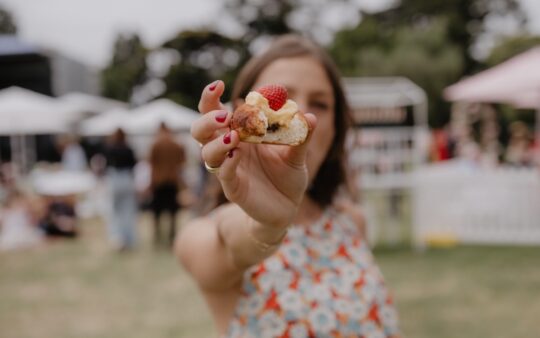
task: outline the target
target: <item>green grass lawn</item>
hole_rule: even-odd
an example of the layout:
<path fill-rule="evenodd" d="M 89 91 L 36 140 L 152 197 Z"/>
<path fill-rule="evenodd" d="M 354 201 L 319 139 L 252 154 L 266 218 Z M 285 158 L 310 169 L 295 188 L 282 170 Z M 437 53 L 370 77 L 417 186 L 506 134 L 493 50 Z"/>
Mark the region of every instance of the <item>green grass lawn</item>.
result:
<path fill-rule="evenodd" d="M 414 253 L 409 250 L 395 251 L 375 251 L 387 282 L 395 295 L 403 331 L 407 337 L 435 337 L 439 338 L 472 337 L 540 337 L 540 269 L 538 265 L 540 258 L 540 248 L 506 247 L 458 247 L 453 249 L 441 250 L 430 250 L 423 254 Z"/>
<path fill-rule="evenodd" d="M 73 242 L 55 242 L 33 250 L 0 254 L 0 338 L 26 338 L 109 337 L 113 338 L 212 337 L 215 333 L 208 311 L 194 284 L 167 250 L 154 250 L 151 246 L 147 219 L 141 222 L 141 247 L 133 253 L 118 254 L 110 250 L 105 240 L 103 227 L 99 221 L 87 222 L 83 225 L 83 237 Z M 406 249 L 376 249 L 376 256 L 397 303 L 405 337 L 462 337 L 534 337 L 540 335 L 540 267 L 540 248 L 459 247 L 454 249 L 429 251 L 419 254 Z"/>

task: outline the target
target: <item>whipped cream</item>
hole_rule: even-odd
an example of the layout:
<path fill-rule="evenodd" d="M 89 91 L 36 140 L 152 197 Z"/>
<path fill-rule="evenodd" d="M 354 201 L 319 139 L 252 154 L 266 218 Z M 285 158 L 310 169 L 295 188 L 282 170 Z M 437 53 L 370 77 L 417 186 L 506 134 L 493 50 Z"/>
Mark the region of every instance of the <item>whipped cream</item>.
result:
<path fill-rule="evenodd" d="M 245 102 L 250 105 L 258 107 L 265 115 L 268 120 L 268 125 L 277 124 L 281 126 L 285 126 L 291 121 L 298 110 L 297 104 L 291 100 L 287 100 L 285 104 L 278 110 L 276 111 L 270 108 L 269 104 L 267 99 L 259 93 L 255 91 L 251 91 L 247 96 Z"/>

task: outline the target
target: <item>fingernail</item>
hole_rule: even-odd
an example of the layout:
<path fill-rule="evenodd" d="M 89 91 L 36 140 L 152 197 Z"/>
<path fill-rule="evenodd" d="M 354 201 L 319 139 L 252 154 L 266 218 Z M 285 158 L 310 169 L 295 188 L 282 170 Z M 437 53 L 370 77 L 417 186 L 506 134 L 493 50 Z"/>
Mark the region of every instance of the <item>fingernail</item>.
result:
<path fill-rule="evenodd" d="M 225 122 L 226 119 L 228 114 L 226 111 L 220 111 L 216 114 L 215 118 L 217 122 L 221 123 Z"/>
<path fill-rule="evenodd" d="M 228 157 L 231 158 L 233 157 L 234 149 L 230 150 L 228 153 Z"/>
<path fill-rule="evenodd" d="M 225 134 L 223 138 L 224 145 L 225 144 L 230 144 L 231 140 L 231 136 L 230 132 L 229 132 Z"/>
<path fill-rule="evenodd" d="M 214 81 L 214 82 L 210 84 L 209 89 L 210 91 L 214 91 L 216 88 L 219 82 L 219 80 L 218 80 Z"/>

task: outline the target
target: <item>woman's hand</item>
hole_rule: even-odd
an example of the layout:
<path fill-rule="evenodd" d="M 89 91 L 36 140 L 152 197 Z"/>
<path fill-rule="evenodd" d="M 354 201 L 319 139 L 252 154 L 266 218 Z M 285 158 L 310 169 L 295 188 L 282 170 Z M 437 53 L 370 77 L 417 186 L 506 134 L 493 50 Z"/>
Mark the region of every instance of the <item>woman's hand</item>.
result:
<path fill-rule="evenodd" d="M 223 81 L 217 81 L 204 88 L 199 105 L 199 110 L 203 115 L 191 126 L 191 134 L 202 146 L 202 157 L 209 167 L 220 168 L 216 174 L 228 199 L 239 206 L 250 216 L 261 224 L 278 227 L 288 226 L 293 220 L 307 187 L 308 181 L 308 174 L 305 160 L 310 136 L 316 124 L 316 117 L 311 114 L 304 115 L 310 127 L 310 132 L 305 143 L 295 147 L 244 143 L 239 142 L 239 137 L 236 131 L 230 131 L 229 126 L 231 115 L 219 101 L 224 89 Z"/>

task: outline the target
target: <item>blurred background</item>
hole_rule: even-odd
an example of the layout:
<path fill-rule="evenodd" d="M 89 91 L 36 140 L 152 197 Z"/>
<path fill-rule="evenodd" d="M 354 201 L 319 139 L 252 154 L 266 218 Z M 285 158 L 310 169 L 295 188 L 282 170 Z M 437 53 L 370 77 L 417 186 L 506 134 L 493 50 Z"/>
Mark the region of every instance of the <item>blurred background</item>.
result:
<path fill-rule="evenodd" d="M 534 297 L 540 290 L 540 269 L 535 268 L 540 256 L 540 2 L 536 0 L 282 0 L 270 1 L 252 0 L 146 1 L 0 0 L 0 337 L 209 337 L 215 334 L 209 313 L 193 282 L 175 260 L 167 243 L 158 243 L 154 229 L 155 211 L 149 201 L 153 151 L 166 133 L 177 146 L 182 169 L 181 186 L 177 200 L 182 208 L 167 217 L 179 228 L 190 218 L 207 210 L 205 197 L 214 189 L 200 164 L 199 147 L 189 137 L 189 126 L 194 119 L 201 90 L 217 78 L 226 82 L 225 102 L 239 68 L 277 35 L 295 31 L 311 37 L 327 49 L 342 72 L 355 123 L 347 138 L 349 168 L 357 202 L 367 219 L 369 242 L 395 297 L 405 337 L 532 337 L 540 333 L 540 303 Z M 120 151 L 125 162 L 112 165 L 113 171 L 128 168 L 134 179 L 123 186 L 123 175 L 110 177 L 110 155 Z M 128 219 L 134 215 L 136 227 L 128 232 L 108 225 L 117 217 Z M 128 192 L 137 208 L 130 211 L 129 205 L 116 208 L 115 192 Z M 128 141 L 116 132 L 120 127 Z"/>

